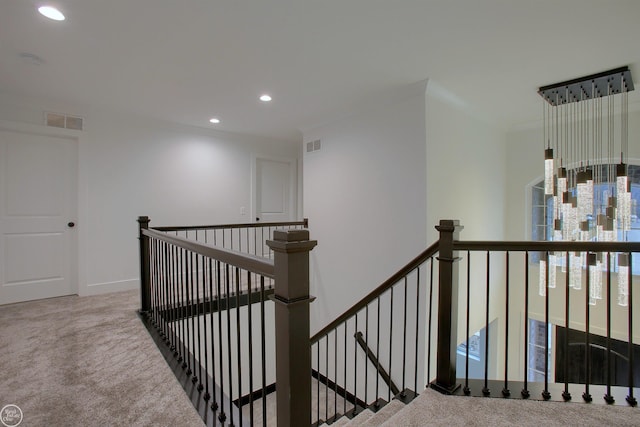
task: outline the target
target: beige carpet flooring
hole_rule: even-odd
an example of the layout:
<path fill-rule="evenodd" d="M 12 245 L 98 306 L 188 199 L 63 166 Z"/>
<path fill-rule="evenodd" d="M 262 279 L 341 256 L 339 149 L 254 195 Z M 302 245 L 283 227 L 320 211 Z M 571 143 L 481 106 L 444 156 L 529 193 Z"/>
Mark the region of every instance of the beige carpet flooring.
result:
<path fill-rule="evenodd" d="M 139 306 L 139 293 L 135 291 L 81 298 L 74 296 L 0 306 L 0 408 L 10 403 L 19 406 L 25 415 L 21 426 L 203 426 L 202 421 L 137 316 L 135 311 Z"/>
<path fill-rule="evenodd" d="M 0 306 L 0 408 L 8 404 L 18 405 L 24 413 L 23 426 L 202 426 L 203 423 L 136 314 L 139 303 L 138 291 L 90 297 L 67 297 L 10 305 Z M 444 396 L 432 390 L 424 390 L 418 398 L 395 414 L 390 409 L 374 415 L 367 412 L 351 421 L 341 420 L 338 425 L 425 426 L 429 425 L 446 426 L 640 426 L 640 408 L 575 403 L 524 401 L 517 399 L 483 398 Z M 275 425 L 275 393 L 268 396 L 267 418 L 269 426 Z M 256 401 L 256 421 L 263 417 Z"/>

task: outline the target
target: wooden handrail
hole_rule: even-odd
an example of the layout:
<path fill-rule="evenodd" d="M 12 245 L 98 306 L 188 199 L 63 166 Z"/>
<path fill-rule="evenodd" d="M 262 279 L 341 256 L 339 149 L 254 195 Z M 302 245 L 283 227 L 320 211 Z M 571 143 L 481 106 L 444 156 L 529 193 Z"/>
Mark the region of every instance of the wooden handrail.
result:
<path fill-rule="evenodd" d="M 437 241 L 412 260 L 396 273 L 338 317 L 310 338 L 311 344 L 314 344 L 329 332 L 357 313 L 367 305 L 390 288 L 396 283 L 421 265 L 425 261 L 437 253 L 439 248 L 439 242 Z"/>
<path fill-rule="evenodd" d="M 143 235 L 170 243 L 176 246 L 213 259 L 218 260 L 238 268 L 262 275 L 273 279 L 275 274 L 274 263 L 272 260 L 261 257 L 227 249 L 220 248 L 209 244 L 198 242 L 177 236 L 173 236 L 153 229 L 141 229 Z"/>
<path fill-rule="evenodd" d="M 308 219 L 306 218 L 301 221 L 275 222 L 261 222 L 238 224 L 210 225 L 180 226 L 170 226 L 152 227 L 154 230 L 166 232 L 171 231 L 200 230 L 212 230 L 227 229 L 250 228 L 279 227 L 277 226 L 303 226 L 304 228 L 308 228 Z"/>
<path fill-rule="evenodd" d="M 564 241 L 458 241 L 453 242 L 454 250 L 487 251 L 523 251 L 576 252 L 640 252 L 640 242 L 620 242 Z"/>

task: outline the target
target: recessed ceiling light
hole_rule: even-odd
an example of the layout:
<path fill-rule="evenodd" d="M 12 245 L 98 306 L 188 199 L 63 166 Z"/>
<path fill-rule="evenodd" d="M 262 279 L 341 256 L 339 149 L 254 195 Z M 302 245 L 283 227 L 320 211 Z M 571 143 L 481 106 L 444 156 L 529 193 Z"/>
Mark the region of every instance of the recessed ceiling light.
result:
<path fill-rule="evenodd" d="M 50 19 L 58 21 L 62 21 L 65 20 L 65 16 L 56 8 L 52 6 L 42 6 L 38 8 L 39 13 Z"/>
<path fill-rule="evenodd" d="M 267 94 L 262 94 L 259 99 L 264 102 L 268 102 L 272 100 L 272 98 L 271 96 Z"/>
<path fill-rule="evenodd" d="M 216 124 L 220 123 L 220 119 L 215 117 L 209 120 L 212 124 Z"/>

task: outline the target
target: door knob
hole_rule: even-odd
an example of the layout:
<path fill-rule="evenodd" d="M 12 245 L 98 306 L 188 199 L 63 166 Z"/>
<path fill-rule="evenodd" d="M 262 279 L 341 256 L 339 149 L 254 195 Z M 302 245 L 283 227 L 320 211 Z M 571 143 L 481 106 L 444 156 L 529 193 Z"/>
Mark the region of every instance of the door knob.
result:
<path fill-rule="evenodd" d="M 69 228 L 73 228 L 75 225 L 75 223 L 74 222 L 70 222 L 67 224 Z"/>

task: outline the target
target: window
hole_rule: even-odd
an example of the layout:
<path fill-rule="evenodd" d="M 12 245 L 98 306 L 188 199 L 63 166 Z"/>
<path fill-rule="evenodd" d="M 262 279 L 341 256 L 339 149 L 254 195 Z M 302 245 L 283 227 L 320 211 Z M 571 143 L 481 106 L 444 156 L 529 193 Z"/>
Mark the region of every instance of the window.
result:
<path fill-rule="evenodd" d="M 545 359 L 548 365 L 550 371 L 552 367 L 551 353 L 552 355 L 552 341 L 551 328 L 547 328 L 547 323 L 532 319 L 528 319 L 529 323 L 528 352 L 528 368 L 527 377 L 529 381 L 538 382 L 543 382 L 545 377 Z M 549 344 L 548 349 L 546 353 L 547 339 Z M 550 374 L 549 379 L 553 378 Z"/>

